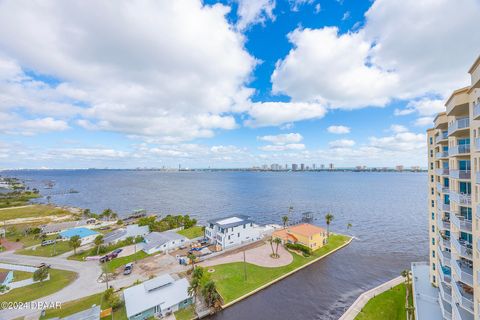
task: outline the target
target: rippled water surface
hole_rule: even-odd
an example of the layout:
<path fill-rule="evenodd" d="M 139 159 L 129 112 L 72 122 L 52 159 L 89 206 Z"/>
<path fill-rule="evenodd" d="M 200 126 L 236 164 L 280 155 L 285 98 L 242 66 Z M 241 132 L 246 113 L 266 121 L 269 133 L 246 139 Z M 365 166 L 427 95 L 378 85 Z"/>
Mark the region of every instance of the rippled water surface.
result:
<path fill-rule="evenodd" d="M 324 212 L 331 211 L 335 217 L 331 229 L 335 231 L 354 235 L 356 239 L 347 247 L 216 315 L 214 319 L 337 319 L 360 293 L 396 276 L 413 261 L 427 260 L 427 175 L 423 173 L 292 172 L 177 172 L 90 170 L 58 170 L 54 171 L 26 171 L 4 172 L 3 174 L 26 179 L 28 184 L 39 188 L 43 194 L 51 194 L 51 201 L 58 204 L 89 208 L 93 211 L 100 211 L 108 207 L 124 215 L 138 208 L 145 208 L 150 212 L 160 214 L 188 213 L 202 222 L 210 218 L 234 214 L 246 214 L 251 216 L 259 223 L 280 223 L 289 206 L 294 206 L 294 219 L 300 219 L 302 212 L 313 212 L 316 224 L 323 225 Z M 55 181 L 54 189 L 44 189 L 46 181 Z M 80 192 L 73 194 L 63 194 L 71 188 Z M 347 230 L 349 222 L 354 226 Z"/>

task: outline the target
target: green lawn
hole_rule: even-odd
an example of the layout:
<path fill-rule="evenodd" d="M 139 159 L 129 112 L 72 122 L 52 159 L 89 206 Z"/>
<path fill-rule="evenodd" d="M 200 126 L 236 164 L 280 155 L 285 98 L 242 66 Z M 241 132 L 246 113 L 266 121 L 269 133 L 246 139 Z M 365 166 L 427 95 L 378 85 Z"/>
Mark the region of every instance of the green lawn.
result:
<path fill-rule="evenodd" d="M 286 266 L 273 268 L 263 267 L 247 263 L 246 266 L 247 280 L 244 279 L 244 262 L 238 262 L 218 265 L 212 267 L 216 272 L 210 273 L 211 277 L 216 283 L 217 288 L 225 303 L 230 302 L 279 277 L 287 273 L 300 267 L 313 260 L 323 256 L 347 242 L 350 238 L 346 236 L 331 234 L 329 239 L 329 243 L 323 247 L 317 250 L 309 257 L 304 257 L 293 253 L 293 262 Z"/>
<path fill-rule="evenodd" d="M 73 215 L 69 211 L 57 208 L 47 205 L 33 205 L 28 207 L 20 208 L 12 208 L 4 209 L 0 210 L 0 220 L 7 220 L 19 218 L 39 217 L 65 215 Z"/>
<path fill-rule="evenodd" d="M 49 319 L 57 317 L 65 317 L 79 312 L 85 310 L 89 308 L 93 305 L 101 305 L 103 310 L 108 307 L 102 299 L 103 292 L 94 295 L 83 297 L 83 298 L 63 303 L 60 309 L 47 309 L 45 316 L 40 317 L 40 319 Z M 127 320 L 126 311 L 124 305 L 119 309 L 114 311 L 113 316 L 113 320 Z M 102 319 L 112 319 L 111 315 Z"/>
<path fill-rule="evenodd" d="M 381 320 L 385 319 L 398 320 L 405 320 L 406 318 L 405 302 L 406 294 L 406 285 L 403 283 L 371 299 L 365 306 L 355 319 L 358 320 Z M 413 305 L 412 295 L 410 293 L 410 304 Z"/>
<path fill-rule="evenodd" d="M 193 305 L 191 305 L 186 308 L 180 310 L 174 313 L 176 320 L 191 320 L 195 318 L 195 314 Z"/>
<path fill-rule="evenodd" d="M 23 280 L 28 279 L 33 277 L 33 273 L 22 271 L 12 270 L 13 272 L 14 278 L 13 280 L 14 282 Z M 6 272 L 11 270 L 4 269 L 0 269 L 0 272 Z"/>
<path fill-rule="evenodd" d="M 50 257 L 59 255 L 72 250 L 70 246 L 68 241 L 56 241 L 58 242 L 54 245 L 43 246 L 39 246 L 34 249 L 23 249 L 15 251 L 15 253 L 25 255 L 35 256 Z"/>
<path fill-rule="evenodd" d="M 0 196 L 0 208 L 4 208 L 18 206 L 22 206 L 28 204 L 29 200 L 35 198 L 39 197 L 39 195 L 32 192 L 23 192 L 19 194 L 7 193 L 9 194 L 4 194 Z"/>
<path fill-rule="evenodd" d="M 118 268 L 126 264 L 131 262 L 140 260 L 150 256 L 143 251 L 138 251 L 135 254 L 123 257 L 117 258 L 114 259 L 106 263 L 108 272 L 113 272 Z"/>
<path fill-rule="evenodd" d="M 41 283 L 37 283 L 24 287 L 11 290 L 8 294 L 0 295 L 0 302 L 6 301 L 9 302 L 25 302 L 35 300 L 42 297 L 49 295 L 60 290 L 69 284 L 76 279 L 77 275 L 75 272 L 67 271 L 63 270 L 51 269 L 50 272 L 50 280 Z"/>
<path fill-rule="evenodd" d="M 193 227 L 186 229 L 182 229 L 184 230 L 177 231 L 177 233 L 186 237 L 190 239 L 201 237 L 204 235 L 203 227 L 201 226 L 193 226 Z"/>

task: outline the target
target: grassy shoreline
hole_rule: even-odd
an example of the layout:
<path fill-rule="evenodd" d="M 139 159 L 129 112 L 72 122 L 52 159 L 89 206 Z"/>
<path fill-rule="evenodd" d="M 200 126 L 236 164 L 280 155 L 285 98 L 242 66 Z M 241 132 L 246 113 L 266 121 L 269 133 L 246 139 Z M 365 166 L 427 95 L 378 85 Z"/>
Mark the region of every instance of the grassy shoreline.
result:
<path fill-rule="evenodd" d="M 286 266 L 273 268 L 263 267 L 247 263 L 245 266 L 243 262 L 228 263 L 210 267 L 216 270 L 210 275 L 215 282 L 218 290 L 224 301 L 223 309 L 255 293 L 288 276 L 300 270 L 349 244 L 353 238 L 344 235 L 332 234 L 327 245 L 317 250 L 309 257 L 305 257 L 293 254 L 293 262 Z M 244 267 L 247 274 L 247 281 L 244 277 Z"/>

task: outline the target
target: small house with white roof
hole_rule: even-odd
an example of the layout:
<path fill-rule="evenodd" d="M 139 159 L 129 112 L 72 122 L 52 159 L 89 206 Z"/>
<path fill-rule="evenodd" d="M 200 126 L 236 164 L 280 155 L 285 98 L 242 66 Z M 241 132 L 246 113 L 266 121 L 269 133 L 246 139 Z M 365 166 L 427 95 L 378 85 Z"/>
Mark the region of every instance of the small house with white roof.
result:
<path fill-rule="evenodd" d="M 210 243 L 218 245 L 223 249 L 248 242 L 260 240 L 262 236 L 261 231 L 250 217 L 243 215 L 236 215 L 218 219 L 210 220 L 205 230 L 205 235 L 209 240 Z"/>
<path fill-rule="evenodd" d="M 128 320 L 141 320 L 153 317 L 163 317 L 188 306 L 192 303 L 192 298 L 188 293 L 189 281 L 184 278 L 176 280 L 168 274 L 165 274 L 160 276 L 144 282 L 144 283 L 128 288 L 123 291 L 127 316 Z"/>

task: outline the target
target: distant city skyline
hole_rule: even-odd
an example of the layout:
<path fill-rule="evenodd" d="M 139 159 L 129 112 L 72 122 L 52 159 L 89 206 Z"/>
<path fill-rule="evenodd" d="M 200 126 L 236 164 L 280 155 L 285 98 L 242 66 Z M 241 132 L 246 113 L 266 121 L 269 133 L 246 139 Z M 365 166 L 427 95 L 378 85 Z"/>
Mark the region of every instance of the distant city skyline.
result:
<path fill-rule="evenodd" d="M 319 165 L 341 167 L 396 167 L 427 166 L 425 129 L 432 125 L 433 115 L 444 109 L 445 99 L 453 89 L 470 82 L 466 71 L 480 53 L 480 33 L 475 32 L 480 14 L 480 3 L 474 0 L 456 1 L 419 1 L 287 0 L 209 0 L 149 1 L 135 5 L 136 1 L 115 1 L 115 11 L 108 3 L 91 2 L 7 0 L 0 2 L 0 169 L 21 168 L 120 168 L 152 167 L 161 168 L 242 168 L 275 164 Z M 412 25 L 421 16 L 423 23 Z"/>

